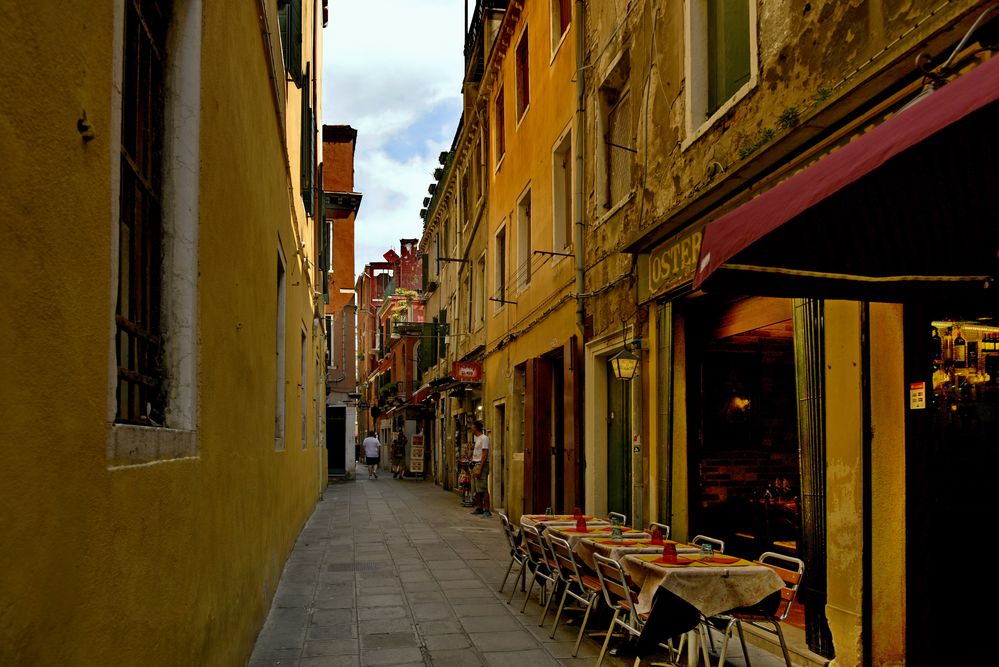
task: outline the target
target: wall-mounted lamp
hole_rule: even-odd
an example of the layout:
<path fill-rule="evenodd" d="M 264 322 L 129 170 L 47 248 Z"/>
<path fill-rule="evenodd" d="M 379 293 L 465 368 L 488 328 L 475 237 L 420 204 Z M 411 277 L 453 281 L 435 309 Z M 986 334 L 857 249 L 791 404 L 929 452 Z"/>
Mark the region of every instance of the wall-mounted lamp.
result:
<path fill-rule="evenodd" d="M 622 332 L 624 340 L 624 349 L 611 357 L 610 361 L 615 377 L 620 380 L 631 381 L 637 374 L 639 363 L 639 357 L 632 353 L 630 349 L 642 349 L 642 343 L 641 339 L 635 339 L 628 343 L 626 336 L 626 328 Z"/>
<path fill-rule="evenodd" d="M 639 358 L 635 355 L 627 347 L 613 356 L 610 360 L 615 377 L 620 380 L 632 381 L 637 373 L 639 362 Z"/>

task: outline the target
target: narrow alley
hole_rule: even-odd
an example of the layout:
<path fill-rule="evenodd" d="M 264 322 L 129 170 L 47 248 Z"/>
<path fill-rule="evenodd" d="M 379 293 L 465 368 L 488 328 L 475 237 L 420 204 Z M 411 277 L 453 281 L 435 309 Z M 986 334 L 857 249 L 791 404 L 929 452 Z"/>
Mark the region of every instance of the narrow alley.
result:
<path fill-rule="evenodd" d="M 452 667 L 480 665 L 594 665 L 601 645 L 595 637 L 584 638 L 576 658 L 571 657 L 580 615 L 566 615 L 570 623 L 560 622 L 556 637 L 549 639 L 553 612 L 542 627 L 538 627 L 541 611 L 535 590 L 525 612 L 520 614 L 524 594 L 519 591 L 507 604 L 513 573 L 502 594 L 497 591 L 510 559 L 498 515 L 486 518 L 469 514 L 453 495 L 428 481 L 395 480 L 384 473 L 380 479 L 331 483 L 299 537 L 250 660 L 250 667 L 397 665 L 432 665 Z M 765 667 L 780 665 L 784 662 L 751 647 L 753 665 Z M 591 622 L 586 634 L 604 632 L 608 618 Z M 602 665 L 620 667 L 633 662 L 607 655 Z M 745 665 L 739 650 L 726 664 Z"/>

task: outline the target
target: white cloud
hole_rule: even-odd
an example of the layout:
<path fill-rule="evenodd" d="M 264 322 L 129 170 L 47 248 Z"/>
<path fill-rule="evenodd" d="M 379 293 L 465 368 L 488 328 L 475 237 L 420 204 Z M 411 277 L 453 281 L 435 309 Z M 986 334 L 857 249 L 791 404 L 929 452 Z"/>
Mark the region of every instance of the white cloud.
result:
<path fill-rule="evenodd" d="M 324 124 L 347 124 L 359 130 L 355 158 L 355 188 L 364 194 L 355 231 L 355 265 L 358 273 L 368 261 L 382 261 L 382 254 L 390 248 L 398 249 L 398 239 L 420 237 L 423 223 L 418 215 L 440 153 L 449 149 L 460 116 L 463 67 L 463 31 L 464 9 L 460 0 L 331 0 L 329 23 L 324 33 L 323 106 Z"/>

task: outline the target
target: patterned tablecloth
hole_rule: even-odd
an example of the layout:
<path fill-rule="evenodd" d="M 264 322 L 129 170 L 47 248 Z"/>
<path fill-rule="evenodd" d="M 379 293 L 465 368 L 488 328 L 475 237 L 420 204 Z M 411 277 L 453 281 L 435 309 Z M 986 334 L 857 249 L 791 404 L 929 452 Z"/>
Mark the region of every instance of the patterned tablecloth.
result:
<path fill-rule="evenodd" d="M 549 517 L 542 515 L 528 515 L 526 514 L 521 516 L 520 521 L 521 525 L 532 526 L 537 527 L 540 532 L 550 526 L 574 526 L 577 520 L 575 516 L 571 515 L 556 515 Z M 610 525 L 609 521 L 592 517 L 585 516 L 588 526 L 603 526 Z"/>
<path fill-rule="evenodd" d="M 677 564 L 662 564 L 653 562 L 661 557 L 655 554 L 627 554 L 620 561 L 625 571 L 640 588 L 638 612 L 649 611 L 656 589 L 662 587 L 688 602 L 708 617 L 738 607 L 756 604 L 771 594 L 782 589 L 784 584 L 779 575 L 767 566 L 755 564 L 746 560 L 718 555 L 709 563 L 703 561 L 700 555 L 680 553 Z"/>
<path fill-rule="evenodd" d="M 580 532 L 575 529 L 575 525 L 552 525 L 548 529 L 551 535 L 567 540 L 574 552 L 578 553 L 576 546 L 580 541 L 586 538 L 610 538 L 613 527 L 605 522 L 603 525 L 588 526 L 588 532 Z M 632 540 L 650 540 L 651 536 L 648 533 L 627 527 L 622 527 L 622 537 Z"/>
<path fill-rule="evenodd" d="M 646 538 L 637 539 L 630 537 L 617 542 L 608 537 L 584 538 L 574 544 L 574 552 L 588 567 L 595 568 L 594 553 L 619 561 L 627 554 L 661 554 L 663 548 L 662 545 L 654 545 Z M 678 554 L 695 554 L 700 552 L 698 547 L 666 540 L 667 543 L 676 545 Z"/>

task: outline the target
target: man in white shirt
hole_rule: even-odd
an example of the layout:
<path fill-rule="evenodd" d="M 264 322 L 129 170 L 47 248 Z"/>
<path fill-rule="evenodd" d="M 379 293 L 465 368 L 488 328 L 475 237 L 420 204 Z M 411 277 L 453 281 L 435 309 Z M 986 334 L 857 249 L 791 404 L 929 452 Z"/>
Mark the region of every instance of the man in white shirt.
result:
<path fill-rule="evenodd" d="M 492 517 L 489 508 L 488 479 L 489 448 L 490 444 L 489 439 L 483 432 L 483 424 L 482 420 L 476 420 L 472 426 L 472 433 L 474 437 L 472 481 L 474 496 L 475 508 L 471 513 L 488 517 Z"/>
<path fill-rule="evenodd" d="M 377 470 L 380 459 L 380 452 L 381 444 L 376 435 L 375 431 L 371 430 L 362 443 L 365 453 L 366 460 L 365 461 L 368 467 L 369 479 L 378 479 Z"/>

